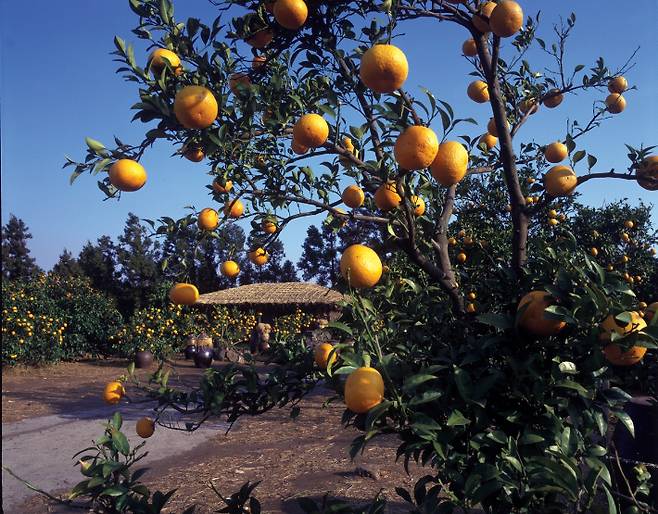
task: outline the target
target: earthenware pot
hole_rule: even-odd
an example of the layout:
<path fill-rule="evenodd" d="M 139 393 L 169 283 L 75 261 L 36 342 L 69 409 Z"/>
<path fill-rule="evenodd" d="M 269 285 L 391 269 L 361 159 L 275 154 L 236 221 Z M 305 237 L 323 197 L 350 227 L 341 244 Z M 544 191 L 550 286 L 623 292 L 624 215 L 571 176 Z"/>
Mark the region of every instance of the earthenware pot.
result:
<path fill-rule="evenodd" d="M 202 348 L 198 348 L 194 356 L 194 362 L 196 367 L 201 368 L 207 368 L 211 366 L 213 358 L 213 349 L 210 347 L 204 347 Z"/>
<path fill-rule="evenodd" d="M 150 351 L 146 350 L 141 350 L 135 353 L 135 368 L 146 368 L 150 367 L 153 363 L 154 359 L 153 355 Z"/>
<path fill-rule="evenodd" d="M 196 345 L 192 344 L 188 344 L 185 349 L 184 351 L 185 357 L 188 361 L 189 360 L 193 359 L 197 351 L 197 349 Z"/>
<path fill-rule="evenodd" d="M 214 360 L 221 361 L 225 360 L 226 350 L 224 347 L 218 346 L 220 347 L 215 347 L 213 351 L 213 356 Z"/>

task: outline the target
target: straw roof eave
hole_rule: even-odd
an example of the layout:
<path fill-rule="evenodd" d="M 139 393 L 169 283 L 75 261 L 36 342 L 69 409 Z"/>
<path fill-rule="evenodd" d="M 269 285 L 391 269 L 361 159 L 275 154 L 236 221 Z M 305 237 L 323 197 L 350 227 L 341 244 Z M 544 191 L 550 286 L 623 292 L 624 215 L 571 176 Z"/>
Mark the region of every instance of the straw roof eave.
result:
<path fill-rule="evenodd" d="M 283 282 L 281 283 L 265 283 L 251 284 L 204 294 L 199 297 L 197 304 L 202 305 L 306 305 L 328 306 L 335 305 L 343 300 L 343 295 L 336 291 L 316 284 L 304 282 Z"/>

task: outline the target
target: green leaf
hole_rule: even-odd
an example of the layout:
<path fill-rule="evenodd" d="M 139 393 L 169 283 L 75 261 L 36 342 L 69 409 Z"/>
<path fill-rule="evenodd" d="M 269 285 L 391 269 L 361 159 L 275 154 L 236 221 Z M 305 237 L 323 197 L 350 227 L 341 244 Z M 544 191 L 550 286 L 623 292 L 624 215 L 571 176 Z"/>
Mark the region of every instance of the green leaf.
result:
<path fill-rule="evenodd" d="M 612 411 L 612 412 L 626 428 L 630 433 L 632 437 L 635 437 L 634 425 L 632 420 L 626 412 L 622 411 Z"/>
<path fill-rule="evenodd" d="M 513 320 L 507 316 L 502 314 L 486 312 L 486 313 L 479 314 L 476 318 L 480 323 L 498 328 L 502 330 L 506 330 L 513 327 Z"/>
<path fill-rule="evenodd" d="M 447 426 L 461 426 L 469 424 L 471 421 L 464 416 L 459 410 L 453 410 L 446 423 Z"/>
<path fill-rule="evenodd" d="M 330 328 L 334 328 L 342 331 L 352 336 L 353 332 L 351 328 L 345 324 L 337 321 L 330 321 L 327 326 Z"/>
<path fill-rule="evenodd" d="M 405 379 L 403 389 L 405 392 L 409 392 L 416 388 L 420 385 L 426 382 L 437 379 L 437 377 L 433 375 L 420 373 L 413 375 Z"/>
<path fill-rule="evenodd" d="M 128 441 L 125 435 L 117 430 L 113 429 L 112 432 L 112 443 L 115 450 L 126 456 L 130 453 L 130 446 Z"/>
<path fill-rule="evenodd" d="M 101 143 L 100 142 L 86 136 L 85 141 L 89 149 L 95 153 L 98 153 L 104 150 L 106 150 L 105 146 Z"/>

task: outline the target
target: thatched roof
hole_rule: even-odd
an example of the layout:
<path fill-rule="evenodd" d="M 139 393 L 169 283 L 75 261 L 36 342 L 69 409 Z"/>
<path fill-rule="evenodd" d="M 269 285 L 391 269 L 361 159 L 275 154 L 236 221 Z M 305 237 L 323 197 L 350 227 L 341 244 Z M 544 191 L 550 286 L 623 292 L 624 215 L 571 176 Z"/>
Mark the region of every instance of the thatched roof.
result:
<path fill-rule="evenodd" d="M 293 305 L 297 304 L 334 305 L 343 300 L 343 295 L 338 292 L 314 283 L 302 282 L 283 282 L 281 283 L 256 283 L 200 295 L 197 304 L 244 305 Z"/>

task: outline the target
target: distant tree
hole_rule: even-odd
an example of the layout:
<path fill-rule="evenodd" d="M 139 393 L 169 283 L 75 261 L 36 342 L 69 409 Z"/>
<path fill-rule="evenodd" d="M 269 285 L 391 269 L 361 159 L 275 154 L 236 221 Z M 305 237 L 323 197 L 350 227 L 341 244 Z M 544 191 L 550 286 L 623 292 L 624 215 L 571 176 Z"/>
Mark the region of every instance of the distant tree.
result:
<path fill-rule="evenodd" d="M 381 225 L 365 223 L 348 223 L 339 229 L 338 235 L 340 243 L 338 249 L 341 253 L 347 246 L 354 244 L 364 244 L 364 245 L 377 248 L 383 245 L 384 239 Z M 369 214 L 365 211 L 360 214 Z"/>
<path fill-rule="evenodd" d="M 179 229 L 178 235 L 169 234 L 164 240 L 160 257 L 160 264 L 163 277 L 173 282 L 179 281 L 184 276 L 186 280 L 196 284 L 197 282 L 197 268 L 198 268 L 196 256 L 197 238 L 198 233 L 194 225 L 190 225 Z"/>
<path fill-rule="evenodd" d="M 42 271 L 36 264 L 35 259 L 30 256 L 30 251 L 27 244 L 27 240 L 32 238 L 27 226 L 23 221 L 12 214 L 7 224 L 2 227 L 2 275 L 3 279 L 14 280 L 27 279 Z"/>
<path fill-rule="evenodd" d="M 65 248 L 60 256 L 58 262 L 53 267 L 52 272 L 57 275 L 64 278 L 76 277 L 80 277 L 84 275 L 84 271 L 75 257 Z"/>
<path fill-rule="evenodd" d="M 123 309 L 129 309 L 133 311 L 145 305 L 146 299 L 160 278 L 159 255 L 159 245 L 150 238 L 146 229 L 141 223 L 138 217 L 132 213 L 129 213 L 123 232 L 119 237 L 119 245 L 117 249 L 117 259 L 121 269 L 121 279 L 123 286 L 123 298 L 119 298 Z"/>
<path fill-rule="evenodd" d="M 196 283 L 200 293 L 205 293 L 215 291 L 219 288 L 220 278 L 218 267 L 218 256 L 219 252 L 218 245 L 218 239 L 209 237 L 201 241 L 197 249 L 196 255 L 197 271 Z"/>
<path fill-rule="evenodd" d="M 97 244 L 95 245 L 88 241 L 83 247 L 77 259 L 80 266 L 86 276 L 91 280 L 92 286 L 96 289 L 103 291 L 113 296 L 118 296 L 120 285 L 118 281 L 116 246 L 109 236 L 104 235 L 97 240 Z"/>
<path fill-rule="evenodd" d="M 323 224 L 320 230 L 316 225 L 311 225 L 307 230 L 307 234 L 303 244 L 303 251 L 297 265 L 302 274 L 304 280 L 314 280 L 320 285 L 333 287 L 336 283 L 338 274 L 338 238 L 336 233 L 332 228 L 325 224 Z"/>

